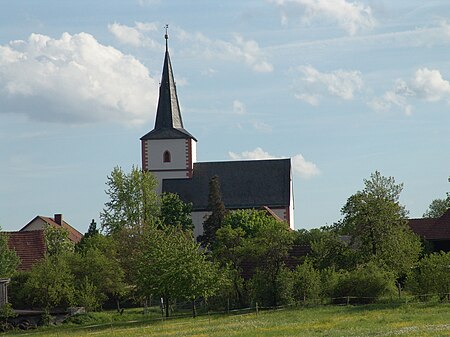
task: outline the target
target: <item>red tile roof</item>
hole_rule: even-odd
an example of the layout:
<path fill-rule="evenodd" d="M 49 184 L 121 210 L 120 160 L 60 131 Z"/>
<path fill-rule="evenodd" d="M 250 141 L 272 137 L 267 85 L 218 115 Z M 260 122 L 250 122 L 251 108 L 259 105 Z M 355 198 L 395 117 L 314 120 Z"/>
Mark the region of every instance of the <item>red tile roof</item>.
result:
<path fill-rule="evenodd" d="M 62 227 L 69 231 L 69 238 L 72 242 L 77 243 L 82 239 L 83 235 L 78 231 L 63 220 L 62 221 Z M 33 223 L 36 218 L 39 218 L 48 224 L 55 227 L 60 227 L 60 226 L 53 218 L 42 216 L 37 216 L 21 229 L 19 230 L 21 231 L 25 231 L 27 227 Z"/>
<path fill-rule="evenodd" d="M 425 239 L 430 240 L 450 240 L 450 209 L 448 209 L 441 217 L 437 218 L 409 219 L 409 225 L 414 232 Z"/>
<path fill-rule="evenodd" d="M 10 232 L 5 232 L 8 236 L 8 244 L 9 248 L 15 250 L 21 261 L 18 270 L 21 271 L 29 271 L 35 263 L 42 259 L 45 255 L 46 249 L 44 238 L 44 230 L 34 230 L 36 231 Z"/>

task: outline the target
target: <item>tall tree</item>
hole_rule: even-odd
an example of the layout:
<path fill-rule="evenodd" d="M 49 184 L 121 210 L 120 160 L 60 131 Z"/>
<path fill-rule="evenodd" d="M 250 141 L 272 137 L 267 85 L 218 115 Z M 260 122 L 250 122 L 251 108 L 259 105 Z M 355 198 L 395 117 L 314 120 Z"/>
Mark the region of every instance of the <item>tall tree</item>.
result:
<path fill-rule="evenodd" d="M 352 246 L 357 248 L 361 263 L 366 263 L 371 260 L 375 260 L 384 265 L 398 277 L 402 276 L 418 259 L 421 249 L 420 240 L 408 227 L 406 218 L 407 212 L 399 202 L 399 197 L 404 184 L 396 184 L 394 177 L 384 177 L 377 170 L 368 180 L 364 180 L 364 189 L 351 196 L 340 212 L 345 216 L 336 227 L 341 234 L 349 234 L 352 239 Z"/>
<path fill-rule="evenodd" d="M 193 301 L 200 297 L 207 299 L 218 291 L 221 285 L 221 275 L 217 265 L 207 259 L 206 252 L 199 247 L 190 231 L 184 231 L 178 227 L 169 226 L 163 229 L 149 228 L 145 231 L 139 257 L 137 261 L 137 283 L 141 293 L 147 296 L 155 296 L 163 298 L 166 310 L 166 316 L 169 316 L 169 304 L 175 299 L 187 299 Z M 195 305 L 192 310 L 195 316 Z"/>
<path fill-rule="evenodd" d="M 115 167 L 108 178 L 106 183 L 107 187 L 106 193 L 109 199 L 100 215 L 102 223 L 102 228 L 109 234 L 117 232 L 121 230 L 141 231 L 143 226 L 154 224 L 156 223 L 158 212 L 158 197 L 156 193 L 156 188 L 157 182 L 153 175 L 149 172 L 139 170 L 137 167 L 133 167 L 130 173 L 126 173 L 119 167 Z"/>
<path fill-rule="evenodd" d="M 222 225 L 226 212 L 225 206 L 222 200 L 219 177 L 214 175 L 210 180 L 209 184 L 208 205 L 208 209 L 211 213 L 203 223 L 203 235 L 200 236 L 199 239 L 204 245 L 212 245 L 215 241 L 216 236 L 216 232 Z"/>
<path fill-rule="evenodd" d="M 10 250 L 8 246 L 8 238 L 7 234 L 1 232 L 1 226 L 0 229 L 0 277 L 10 277 L 16 270 L 19 264 L 20 260 L 14 250 Z"/>
<path fill-rule="evenodd" d="M 117 243 L 120 254 L 119 258 L 122 266 L 125 272 L 127 282 L 134 284 L 136 272 L 136 263 L 135 259 L 139 248 L 141 239 L 146 227 L 154 227 L 158 224 L 159 202 L 156 192 L 156 188 L 157 182 L 153 175 L 149 172 L 142 171 L 135 167 L 133 167 L 130 173 L 125 173 L 120 167 L 115 167 L 107 179 L 107 188 L 106 193 L 109 199 L 100 215 L 103 230 L 114 238 Z"/>

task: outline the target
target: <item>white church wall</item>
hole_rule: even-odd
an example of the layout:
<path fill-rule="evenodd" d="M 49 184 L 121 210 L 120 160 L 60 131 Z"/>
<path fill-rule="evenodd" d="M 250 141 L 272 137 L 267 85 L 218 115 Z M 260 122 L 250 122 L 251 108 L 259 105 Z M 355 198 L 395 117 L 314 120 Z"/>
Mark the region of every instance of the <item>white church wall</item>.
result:
<path fill-rule="evenodd" d="M 187 156 L 188 156 L 186 140 L 184 139 L 153 139 L 151 140 L 147 140 L 147 147 L 146 145 L 147 153 L 147 166 L 146 166 L 149 171 L 156 170 L 166 170 L 187 169 Z M 171 161 L 165 163 L 163 160 L 165 150 L 170 152 Z"/>
<path fill-rule="evenodd" d="M 203 223 L 206 218 L 211 214 L 211 212 L 205 211 L 198 211 L 196 212 L 192 212 L 191 214 L 193 223 L 195 227 L 194 230 L 194 237 L 198 237 L 199 235 L 203 234 Z"/>

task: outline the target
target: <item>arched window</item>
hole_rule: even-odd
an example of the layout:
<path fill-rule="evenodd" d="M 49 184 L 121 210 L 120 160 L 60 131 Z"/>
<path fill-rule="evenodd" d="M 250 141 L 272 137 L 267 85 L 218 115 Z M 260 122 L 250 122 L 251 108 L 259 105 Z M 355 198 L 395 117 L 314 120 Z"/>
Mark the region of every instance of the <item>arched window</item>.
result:
<path fill-rule="evenodd" d="M 171 161 L 171 156 L 170 152 L 166 150 L 163 155 L 163 162 L 166 163 L 170 163 Z"/>

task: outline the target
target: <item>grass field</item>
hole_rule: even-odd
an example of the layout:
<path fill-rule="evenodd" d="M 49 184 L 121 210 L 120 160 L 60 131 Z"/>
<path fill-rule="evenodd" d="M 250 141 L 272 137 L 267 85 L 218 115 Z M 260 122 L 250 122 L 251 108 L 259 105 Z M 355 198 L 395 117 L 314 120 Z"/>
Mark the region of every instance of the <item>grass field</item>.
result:
<path fill-rule="evenodd" d="M 132 337 L 139 336 L 450 336 L 450 304 L 429 304 L 414 303 L 398 305 L 335 306 L 323 306 L 317 307 L 263 311 L 256 315 L 255 311 L 248 314 L 203 316 L 195 318 L 177 318 L 164 321 L 146 318 L 135 313 L 122 318 L 135 318 L 132 322 L 120 321 L 113 321 L 118 314 L 109 313 L 111 323 L 103 323 L 96 326 L 91 325 L 87 322 L 82 326 L 70 324 L 56 327 L 49 327 L 27 332 L 14 332 L 6 335 L 22 336 L 26 335 L 33 336 L 128 336 Z M 105 321 L 107 315 L 100 320 Z"/>

